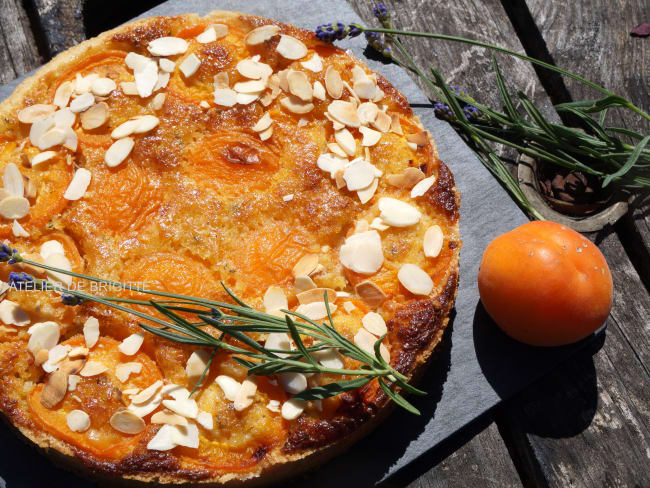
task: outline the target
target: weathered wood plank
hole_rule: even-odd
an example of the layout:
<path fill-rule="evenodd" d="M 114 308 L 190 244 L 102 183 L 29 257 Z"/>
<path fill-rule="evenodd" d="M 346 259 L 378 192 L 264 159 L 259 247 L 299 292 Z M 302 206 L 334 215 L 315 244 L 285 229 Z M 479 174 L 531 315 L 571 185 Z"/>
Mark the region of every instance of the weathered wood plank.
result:
<path fill-rule="evenodd" d="M 38 21 L 40 30 L 46 44 L 47 56 L 51 58 L 70 47 L 86 39 L 82 14 L 83 0 L 68 0 L 64 1 L 50 0 L 27 0 L 31 5 Z"/>
<path fill-rule="evenodd" d="M 31 32 L 28 20 L 19 0 L 0 0 L 0 67 L 0 84 L 6 83 L 38 66 L 41 62 L 33 36 Z"/>

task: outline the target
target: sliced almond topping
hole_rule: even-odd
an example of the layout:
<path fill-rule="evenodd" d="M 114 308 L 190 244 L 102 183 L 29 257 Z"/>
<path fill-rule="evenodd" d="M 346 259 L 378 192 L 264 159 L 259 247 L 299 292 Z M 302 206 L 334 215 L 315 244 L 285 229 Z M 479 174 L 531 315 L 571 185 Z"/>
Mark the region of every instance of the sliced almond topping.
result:
<path fill-rule="evenodd" d="M 382 132 L 389 132 L 392 120 L 390 116 L 388 116 L 384 111 L 378 111 L 376 119 L 371 123 L 375 128 Z"/>
<path fill-rule="evenodd" d="M 286 392 L 292 394 L 296 394 L 301 392 L 307 389 L 307 380 L 305 375 L 301 373 L 297 372 L 289 372 L 285 373 L 278 374 L 278 378 L 279 382 L 283 388 Z"/>
<path fill-rule="evenodd" d="M 354 337 L 354 343 L 358 346 L 363 350 L 374 357 L 375 356 L 374 345 L 377 340 L 377 337 L 369 332 L 365 328 L 360 328 Z M 383 359 L 387 362 L 391 359 L 387 348 L 382 342 L 380 346 L 380 354 Z"/>
<path fill-rule="evenodd" d="M 254 80 L 267 79 L 272 75 L 273 69 L 268 64 L 262 63 L 251 58 L 246 58 L 239 62 L 236 66 L 237 71 L 243 76 Z"/>
<path fill-rule="evenodd" d="M 193 53 L 186 57 L 180 65 L 179 68 L 183 75 L 187 78 L 191 77 L 197 71 L 201 64 L 201 60 Z"/>
<path fill-rule="evenodd" d="M 288 110 L 293 113 L 302 114 L 312 111 L 314 107 L 313 103 L 309 102 L 305 102 L 299 98 L 293 95 L 288 96 L 280 99 L 280 103 Z"/>
<path fill-rule="evenodd" d="M 81 346 L 77 346 L 77 347 L 70 349 L 68 353 L 68 357 L 71 359 L 75 359 L 82 358 L 88 356 L 89 352 L 88 348 Z"/>
<path fill-rule="evenodd" d="M 126 382 L 131 374 L 137 374 L 141 372 L 142 368 L 142 364 L 138 362 L 129 362 L 127 363 L 121 363 L 116 366 L 115 372 L 116 376 L 122 383 Z"/>
<path fill-rule="evenodd" d="M 73 82 L 67 81 L 58 86 L 54 96 L 53 104 L 61 108 L 66 107 L 70 100 L 73 90 Z"/>
<path fill-rule="evenodd" d="M 328 66 L 325 73 L 325 87 L 331 98 L 338 99 L 342 96 L 343 90 L 343 83 L 339 72 L 332 66 Z"/>
<path fill-rule="evenodd" d="M 305 275 L 296 276 L 294 282 L 294 288 L 297 293 L 303 292 L 311 289 L 316 288 L 316 284 L 314 282 L 310 277 Z"/>
<path fill-rule="evenodd" d="M 328 105 L 328 113 L 337 121 L 347 126 L 356 128 L 360 126 L 360 122 L 355 105 L 349 102 L 338 100 L 336 100 Z"/>
<path fill-rule="evenodd" d="M 153 438 L 148 442 L 147 447 L 148 450 L 167 451 L 172 449 L 178 445 L 174 441 L 173 435 L 175 426 L 171 425 L 163 425 L 157 432 Z"/>
<path fill-rule="evenodd" d="M 23 177 L 18 168 L 14 163 L 10 162 L 6 166 L 2 177 L 4 189 L 8 194 L 21 197 L 24 196 L 24 182 Z"/>
<path fill-rule="evenodd" d="M 175 69 L 176 64 L 174 61 L 164 58 L 160 58 L 158 61 L 159 66 L 162 71 L 168 73 L 173 73 Z"/>
<path fill-rule="evenodd" d="M 147 49 L 153 56 L 170 56 L 182 54 L 188 49 L 188 42 L 182 38 L 174 37 L 161 37 L 150 42 Z"/>
<path fill-rule="evenodd" d="M 341 158 L 347 158 L 348 155 L 346 153 L 341 147 L 338 143 L 328 143 L 328 149 L 333 153 Z"/>
<path fill-rule="evenodd" d="M 161 401 L 163 405 L 173 412 L 174 412 L 187 418 L 194 419 L 198 416 L 198 406 L 195 400 L 187 398 L 188 399 L 180 399 L 166 400 Z"/>
<path fill-rule="evenodd" d="M 270 400 L 266 406 L 267 409 L 275 413 L 279 413 L 281 412 L 281 408 L 280 403 L 278 400 Z"/>
<path fill-rule="evenodd" d="M 32 200 L 36 198 L 38 192 L 38 188 L 34 180 L 25 176 L 23 177 L 24 183 L 25 193 L 24 195 L 27 199 Z"/>
<path fill-rule="evenodd" d="M 326 98 L 326 94 L 324 86 L 318 81 L 315 81 L 313 85 L 313 97 L 317 99 L 322 100 L 324 101 Z"/>
<path fill-rule="evenodd" d="M 287 81 L 289 92 L 302 100 L 306 102 L 312 101 L 313 95 L 313 88 L 307 76 L 304 72 L 293 70 L 289 70 L 287 77 Z"/>
<path fill-rule="evenodd" d="M 376 86 L 374 82 L 370 78 L 367 77 L 353 82 L 353 87 L 354 92 L 359 98 L 372 100 L 375 96 L 376 92 Z"/>
<path fill-rule="evenodd" d="M 70 110 L 74 113 L 79 113 L 84 111 L 91 107 L 95 102 L 95 96 L 91 93 L 85 93 L 74 99 L 70 104 Z"/>
<path fill-rule="evenodd" d="M 135 395 L 131 396 L 131 402 L 135 404 L 143 404 L 147 402 L 154 397 L 155 394 L 162 388 L 163 384 L 161 380 L 158 380 L 145 389 Z"/>
<path fill-rule="evenodd" d="M 270 286 L 265 293 L 263 300 L 265 311 L 269 312 L 282 309 L 288 310 L 288 302 L 286 296 L 284 292 L 280 287 L 274 286 Z"/>
<path fill-rule="evenodd" d="M 38 140 L 37 147 L 42 151 L 50 148 L 54 146 L 63 144 L 66 140 L 67 133 L 64 129 L 58 128 L 52 128 L 44 133 Z"/>
<path fill-rule="evenodd" d="M 364 204 L 371 200 L 375 194 L 378 187 L 378 178 L 375 177 L 372 183 L 367 187 L 363 189 L 357 191 L 357 195 L 361 203 Z"/>
<path fill-rule="evenodd" d="M 304 315 L 312 320 L 320 320 L 328 317 L 327 310 L 324 301 L 314 302 L 299 305 L 295 311 L 300 314 Z M 332 314 L 337 310 L 337 306 L 332 303 L 329 303 L 329 309 Z"/>
<path fill-rule="evenodd" d="M 376 103 L 377 103 L 381 101 L 384 97 L 385 93 L 378 87 L 377 86 L 375 97 L 371 100 Z"/>
<path fill-rule="evenodd" d="M 88 348 L 92 348 L 97 342 L 99 338 L 99 324 L 98 320 L 94 317 L 89 317 L 85 322 L 83 328 L 83 332 L 86 345 Z"/>
<path fill-rule="evenodd" d="M 357 158 L 349 163 L 345 169 L 343 175 L 349 191 L 356 191 L 366 188 L 372 184 L 374 179 L 377 177 L 377 169 L 371 164 L 361 158 Z"/>
<path fill-rule="evenodd" d="M 103 97 L 104 96 L 108 96 L 112 91 L 116 89 L 116 83 L 112 79 L 103 77 L 105 78 L 98 78 L 92 81 L 90 89 L 94 95 Z"/>
<path fill-rule="evenodd" d="M 214 93 L 214 100 L 215 104 L 223 106 L 230 107 L 234 106 L 237 102 L 237 93 L 229 88 L 215 88 Z"/>
<path fill-rule="evenodd" d="M 62 145 L 66 148 L 73 152 L 76 152 L 78 145 L 78 138 L 76 133 L 73 129 L 68 127 L 64 129 L 65 136 Z"/>
<path fill-rule="evenodd" d="M 428 228 L 424 235 L 423 244 L 424 253 L 426 257 L 437 257 L 439 254 L 442 248 L 444 237 L 442 230 L 439 225 L 433 225 Z"/>
<path fill-rule="evenodd" d="M 105 153 L 105 164 L 109 167 L 115 167 L 121 164 L 129 155 L 134 146 L 135 142 L 133 138 L 129 137 L 124 137 L 114 142 Z"/>
<path fill-rule="evenodd" d="M 12 232 L 15 237 L 28 237 L 30 236 L 29 232 L 27 232 L 17 220 L 14 220 L 12 224 Z"/>
<path fill-rule="evenodd" d="M 287 59 L 296 60 L 303 58 L 308 52 L 307 48 L 303 42 L 291 36 L 280 34 L 280 40 L 275 50 L 282 56 Z"/>
<path fill-rule="evenodd" d="M 25 326 L 30 323 L 30 319 L 27 313 L 22 309 L 18 303 L 5 299 L 0 304 L 0 320 L 7 325 Z"/>
<path fill-rule="evenodd" d="M 419 168 L 409 167 L 401 174 L 393 174 L 387 176 L 387 182 L 391 185 L 403 189 L 409 189 L 413 188 L 416 184 L 425 179 L 425 175 Z"/>
<path fill-rule="evenodd" d="M 136 119 L 137 124 L 134 130 L 134 133 L 139 134 L 148 132 L 152 130 L 159 125 L 159 120 L 156 116 L 150 115 L 145 115 Z"/>
<path fill-rule="evenodd" d="M 58 110 L 54 113 L 54 121 L 55 127 L 64 129 L 67 128 L 71 128 L 74 124 L 76 120 L 76 114 L 72 112 L 69 108 L 66 107 Z"/>
<path fill-rule="evenodd" d="M 151 418 L 151 423 L 173 425 L 178 425 L 185 426 L 189 424 L 186 417 L 177 414 L 168 410 L 161 410 L 161 411 L 154 413 Z"/>
<path fill-rule="evenodd" d="M 122 90 L 123 94 L 131 96 L 139 94 L 137 86 L 135 82 L 127 81 L 129 82 L 120 82 L 120 89 Z"/>
<path fill-rule="evenodd" d="M 106 371 L 107 371 L 107 367 L 103 364 L 95 361 L 87 361 L 83 368 L 78 374 L 83 377 L 88 377 L 95 376 L 101 374 Z"/>
<path fill-rule="evenodd" d="M 110 425 L 117 431 L 128 434 L 137 434 L 141 432 L 145 429 L 146 425 L 143 419 L 128 410 L 120 409 L 110 419 Z"/>
<path fill-rule="evenodd" d="M 420 147 L 426 146 L 428 142 L 428 133 L 425 129 L 421 131 L 416 133 L 408 134 L 406 136 L 407 141 L 415 144 Z"/>
<path fill-rule="evenodd" d="M 407 227 L 418 223 L 421 217 L 421 213 L 414 207 L 406 203 L 396 199 L 387 197 L 379 198 L 378 204 L 380 212 L 380 217 L 385 224 L 395 227 Z"/>
<path fill-rule="evenodd" d="M 305 408 L 307 404 L 306 400 L 295 399 L 293 398 L 283 403 L 281 411 L 282 417 L 287 420 L 295 420 L 301 415 Z"/>
<path fill-rule="evenodd" d="M 235 401 L 237 395 L 241 386 L 241 385 L 238 381 L 231 377 L 226 375 L 218 375 L 215 381 L 223 392 L 226 399 L 230 401 Z"/>
<path fill-rule="evenodd" d="M 45 258 L 45 264 L 49 266 L 54 267 L 68 271 L 72 271 L 70 262 L 65 255 L 57 253 L 52 253 Z M 68 287 L 72 285 L 72 276 L 62 273 L 62 272 L 46 270 L 46 272 L 48 279 L 63 284 Z"/>
<path fill-rule="evenodd" d="M 90 426 L 90 418 L 88 414 L 84 411 L 75 409 L 69 412 L 66 417 L 66 422 L 70 430 L 74 432 L 85 432 Z"/>
<path fill-rule="evenodd" d="M 354 234 L 348 237 L 340 248 L 339 257 L 342 265 L 349 269 L 358 273 L 368 275 L 376 273 L 381 267 L 384 259 L 380 236 L 376 230 L 370 230 L 370 231 Z"/>
<path fill-rule="evenodd" d="M 344 129 L 335 133 L 335 139 L 338 144 L 345 153 L 350 156 L 355 156 L 357 147 L 355 139 L 352 135 L 347 129 Z"/>
<path fill-rule="evenodd" d="M 367 125 L 375 121 L 378 115 L 379 111 L 377 105 L 371 102 L 365 102 L 360 104 L 357 108 L 357 112 L 361 125 Z"/>
<path fill-rule="evenodd" d="M 32 125 L 31 124 L 29 138 L 32 145 L 38 147 L 39 145 L 39 141 L 45 133 L 55 126 L 54 116 L 51 116 L 36 120 Z"/>
<path fill-rule="evenodd" d="M 156 111 L 161 109 L 162 108 L 166 98 L 166 94 L 164 93 L 157 93 L 159 94 L 155 95 L 151 103 L 151 108 Z"/>
<path fill-rule="evenodd" d="M 401 284 L 410 292 L 417 295 L 429 295 L 433 289 L 433 282 L 428 274 L 419 267 L 413 264 L 408 263 L 403 265 L 398 272 L 398 278 Z"/>
<path fill-rule="evenodd" d="M 126 66 L 135 72 L 144 70 L 147 66 L 153 60 L 145 56 L 138 54 L 134 52 L 129 52 L 125 58 L 125 62 Z"/>
<path fill-rule="evenodd" d="M 359 130 L 363 137 L 361 144 L 363 146 L 371 147 L 378 143 L 381 137 L 381 132 L 362 126 Z"/>
<path fill-rule="evenodd" d="M 364 328 L 376 336 L 381 336 L 387 333 L 387 327 L 385 322 L 382 316 L 375 312 L 368 312 L 362 319 L 362 324 Z"/>
<path fill-rule="evenodd" d="M 49 357 L 49 351 L 46 349 L 40 349 L 42 350 L 38 351 L 34 357 L 34 362 L 36 366 L 40 366 L 48 361 Z"/>
<path fill-rule="evenodd" d="M 80 118 L 83 130 L 92 130 L 104 125 L 108 119 L 109 110 L 108 106 L 105 102 L 101 102 L 94 105 L 81 114 Z"/>
<path fill-rule="evenodd" d="M 318 264 L 319 259 L 317 254 L 307 254 L 302 256 L 294 266 L 292 270 L 293 277 L 304 276 L 309 276 L 316 271 Z"/>
<path fill-rule="evenodd" d="M 40 119 L 53 115 L 56 110 L 57 106 L 50 104 L 34 104 L 19 111 L 17 115 L 20 122 L 28 124 L 31 124 Z"/>
<path fill-rule="evenodd" d="M 59 325 L 55 322 L 50 321 L 33 324 L 28 330 L 30 337 L 27 347 L 30 352 L 35 355 L 42 349 L 50 350 L 58 343 L 60 336 L 60 330 Z"/>
<path fill-rule="evenodd" d="M 317 359 L 319 363 L 326 367 L 340 369 L 344 367 L 344 363 L 343 358 L 339 352 L 335 349 L 331 348 L 321 351 L 317 351 L 312 353 L 313 357 Z"/>
<path fill-rule="evenodd" d="M 390 132 L 391 132 L 395 133 L 399 135 L 403 135 L 403 131 L 401 125 L 400 117 L 398 113 L 393 113 L 390 115 L 391 119 Z"/>
<path fill-rule="evenodd" d="M 303 67 L 313 72 L 319 72 L 323 70 L 322 58 L 315 52 L 312 57 L 308 60 L 300 63 Z"/>
<path fill-rule="evenodd" d="M 0 201 L 0 216 L 1 216 L 7 219 L 20 219 L 24 217 L 28 214 L 30 206 L 29 202 L 25 197 L 11 196 L 11 195 L 4 198 Z"/>
<path fill-rule="evenodd" d="M 138 95 L 143 98 L 149 97 L 160 80 L 158 72 L 158 66 L 156 61 L 145 58 L 147 60 L 143 67 L 135 70 L 134 71 L 135 84 Z M 168 77 L 170 75 L 166 73 Z"/>
<path fill-rule="evenodd" d="M 249 376 L 244 379 L 234 401 L 234 408 L 238 411 L 242 411 L 249 407 L 254 402 L 255 396 L 257 389 L 257 378 L 253 376 Z"/>
<path fill-rule="evenodd" d="M 145 336 L 141 333 L 134 333 L 129 336 L 122 341 L 118 348 L 123 354 L 130 356 L 135 355 L 139 350 L 142 344 Z"/>
<path fill-rule="evenodd" d="M 268 25 L 260 26 L 250 31 L 244 38 L 245 43 L 250 46 L 254 45 L 258 45 L 270 39 L 274 36 L 278 34 L 280 29 L 277 25 Z"/>
<path fill-rule="evenodd" d="M 263 131 L 259 133 L 260 140 L 263 141 L 264 141 L 268 139 L 272 136 L 273 132 L 273 126 L 269 127 Z"/>
<path fill-rule="evenodd" d="M 323 302 L 325 294 L 326 292 L 329 304 L 333 304 L 337 297 L 336 291 L 332 289 L 328 288 L 312 288 L 312 289 L 298 293 L 296 296 L 300 304 L 308 304 L 314 302 Z"/>
<path fill-rule="evenodd" d="M 247 105 L 259 99 L 260 93 L 262 92 L 250 93 L 237 93 L 236 91 L 236 103 L 239 104 L 243 105 Z"/>
<path fill-rule="evenodd" d="M 355 291 L 364 302 L 371 308 L 375 309 L 381 306 L 387 297 L 386 295 L 377 285 L 370 281 L 366 280 L 359 283 L 355 286 Z"/>
<path fill-rule="evenodd" d="M 135 118 L 126 121 L 115 128 L 111 133 L 111 137 L 115 139 L 120 139 L 133 134 L 139 126 L 141 119 Z"/>
<path fill-rule="evenodd" d="M 34 156 L 31 161 L 31 166 L 34 167 L 38 166 L 38 165 L 50 160 L 56 156 L 57 156 L 57 152 L 53 151 L 44 151 Z"/>
<path fill-rule="evenodd" d="M 345 166 L 348 162 L 347 158 L 339 157 L 326 153 L 325 153 L 320 155 L 317 161 L 317 166 L 322 170 L 329 173 L 331 178 L 335 178 L 337 173 L 340 171 L 342 172 Z"/>
<path fill-rule="evenodd" d="M 272 120 L 269 112 L 266 112 L 257 122 L 253 127 L 252 130 L 256 132 L 261 132 L 265 130 L 271 126 Z"/>
<path fill-rule="evenodd" d="M 162 427 L 172 429 L 172 439 L 175 444 L 179 446 L 183 446 L 195 449 L 199 447 L 199 438 L 198 427 L 194 424 L 188 423 L 188 426 L 172 426 L 166 425 Z"/>
<path fill-rule="evenodd" d="M 416 198 L 422 196 L 429 190 L 436 180 L 435 176 L 431 176 L 423 179 L 414 186 L 411 191 L 411 198 Z"/>
<path fill-rule="evenodd" d="M 70 183 L 63 196 L 67 200 L 74 201 L 78 200 L 84 196 L 91 180 L 91 172 L 84 168 L 80 168 L 76 170 Z"/>
<path fill-rule="evenodd" d="M 200 34 L 196 36 L 196 41 L 202 44 L 205 44 L 213 42 L 217 40 L 217 36 L 216 31 L 214 27 L 210 26 Z"/>
<path fill-rule="evenodd" d="M 193 352 L 188 359 L 185 370 L 187 375 L 190 380 L 198 380 L 204 372 L 208 364 L 210 357 L 210 353 L 205 350 L 198 350 Z"/>

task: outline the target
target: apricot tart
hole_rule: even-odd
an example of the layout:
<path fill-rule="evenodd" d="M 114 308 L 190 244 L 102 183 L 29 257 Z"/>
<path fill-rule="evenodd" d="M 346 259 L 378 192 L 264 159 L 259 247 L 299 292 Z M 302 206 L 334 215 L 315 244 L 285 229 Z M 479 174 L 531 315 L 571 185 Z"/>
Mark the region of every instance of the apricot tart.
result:
<path fill-rule="evenodd" d="M 457 291 L 459 250 L 459 195 L 450 171 L 438 158 L 433 140 L 414 115 L 405 97 L 351 54 L 320 41 L 310 32 L 259 17 L 219 11 L 202 18 L 195 15 L 151 18 L 129 23 L 66 51 L 25 81 L 1 104 L 0 157 L 0 237 L 35 263 L 153 289 L 224 301 L 230 300 L 220 282 L 256 309 L 278 315 L 280 309 L 296 311 L 315 321 L 326 320 L 325 299 L 327 295 L 335 328 L 344 337 L 371 354 L 377 338 L 387 334 L 376 354 L 410 380 L 419 374 L 442 337 Z M 374 379 L 363 387 L 321 400 L 299 401 L 292 397 L 305 389 L 339 380 L 337 374 L 284 373 L 254 377 L 223 348 L 214 353 L 144 331 L 135 315 L 90 301 L 75 307 L 64 304 L 59 293 L 22 291 L 3 284 L 0 307 L 0 410 L 22 434 L 56 458 L 87 474 L 113 480 L 165 483 L 265 483 L 324 461 L 367 433 L 390 409 L 390 399 Z M 99 295 L 139 298 L 137 294 L 29 265 L 3 263 L 0 276 L 6 283 L 15 268 L 53 283 Z M 295 347 L 288 334 L 255 333 L 255 339 L 278 351 Z M 318 360 L 335 368 L 354 368 L 355 360 L 332 351 Z"/>

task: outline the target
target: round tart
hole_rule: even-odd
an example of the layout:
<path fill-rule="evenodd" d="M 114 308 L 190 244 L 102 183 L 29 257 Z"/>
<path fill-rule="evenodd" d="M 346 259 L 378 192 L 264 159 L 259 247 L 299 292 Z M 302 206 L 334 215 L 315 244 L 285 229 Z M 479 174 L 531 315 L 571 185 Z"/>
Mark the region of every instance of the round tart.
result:
<path fill-rule="evenodd" d="M 254 308 L 272 313 L 287 307 L 317 320 L 324 319 L 323 294 L 328 293 L 336 330 L 364 350 L 385 333 L 381 354 L 397 370 L 413 380 L 441 339 L 458 289 L 459 195 L 450 171 L 438 158 L 433 140 L 414 115 L 406 99 L 390 83 L 347 52 L 318 41 L 311 32 L 258 17 L 219 11 L 202 18 L 195 15 L 151 18 L 129 23 L 70 49 L 39 70 L 1 104 L 0 161 L 4 184 L 0 196 L 0 237 L 35 262 L 152 289 L 227 301 L 221 281 Z M 18 291 L 4 286 L 0 314 L 0 409 L 12 424 L 37 445 L 89 475 L 161 483 L 269 482 L 326 460 L 368 432 L 390 409 L 390 400 L 374 380 L 363 387 L 321 401 L 297 402 L 291 396 L 305 388 L 338 380 L 336 374 L 252 376 L 224 350 L 217 351 L 197 392 L 188 396 L 207 364 L 208 350 L 174 342 L 143 331 L 135 316 L 95 303 L 67 307 L 56 293 Z M 123 291 L 23 265 L 23 271 L 95 294 L 127 296 Z M 290 339 L 256 334 L 257 341 L 279 344 Z M 2 280 L 19 265 L 1 264 Z M 355 360 L 340 356 L 340 364 L 353 368 Z"/>

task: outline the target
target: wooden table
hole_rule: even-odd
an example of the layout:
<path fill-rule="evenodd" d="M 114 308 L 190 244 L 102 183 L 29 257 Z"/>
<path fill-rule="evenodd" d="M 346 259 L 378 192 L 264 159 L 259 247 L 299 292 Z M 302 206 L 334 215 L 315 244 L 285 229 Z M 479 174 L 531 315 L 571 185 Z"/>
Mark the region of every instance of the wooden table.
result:
<path fill-rule="evenodd" d="M 635 201 L 629 215 L 615 225 L 590 236 L 606 256 L 616 282 L 614 303 L 605 339 L 576 355 L 537 383 L 489 413 L 391 480 L 388 486 L 457 487 L 635 487 L 650 486 L 650 257 L 650 202 Z M 630 30 L 639 23 L 650 20 L 647 0 L 579 0 L 444 0 L 440 1 L 386 0 L 396 26 L 473 38 L 513 49 L 567 68 L 628 98 L 646 111 L 650 110 L 647 75 L 650 64 L 650 39 L 629 37 Z M 100 2 L 93 0 L 0 0 L 0 83 L 5 83 L 39 65 L 67 47 L 116 25 L 161 2 L 154 0 Z M 419 63 L 436 65 L 446 78 L 485 104 L 500 107 L 488 53 L 475 47 L 446 42 L 404 39 Z M 558 119 L 552 104 L 596 96 L 572 80 L 559 78 L 513 58 L 502 59 L 501 67 L 512 89 L 523 89 L 548 117 Z M 371 0 L 351 0 L 356 10 L 368 24 L 374 23 Z M 618 124 L 648 133 L 650 128 L 632 117 L 616 115 Z M 315 24 L 337 19 L 313 19 Z"/>

